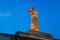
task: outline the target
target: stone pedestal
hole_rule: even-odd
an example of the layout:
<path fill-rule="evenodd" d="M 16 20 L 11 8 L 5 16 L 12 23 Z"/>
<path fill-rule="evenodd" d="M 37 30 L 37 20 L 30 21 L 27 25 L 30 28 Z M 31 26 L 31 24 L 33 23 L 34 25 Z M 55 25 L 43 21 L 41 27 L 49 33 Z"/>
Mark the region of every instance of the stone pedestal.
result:
<path fill-rule="evenodd" d="M 55 40 L 54 37 L 53 39 L 51 34 L 49 34 L 40 32 L 30 31 L 26 33 L 21 32 L 17 31 L 19 32 L 16 32 L 15 36 L 11 39 L 14 40 Z"/>

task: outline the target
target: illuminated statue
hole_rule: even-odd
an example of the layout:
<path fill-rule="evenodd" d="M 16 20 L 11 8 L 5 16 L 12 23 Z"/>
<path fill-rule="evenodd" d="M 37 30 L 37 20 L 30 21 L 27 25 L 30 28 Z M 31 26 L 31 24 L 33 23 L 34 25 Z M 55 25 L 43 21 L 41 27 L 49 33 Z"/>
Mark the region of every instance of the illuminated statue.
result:
<path fill-rule="evenodd" d="M 34 10 L 34 7 L 31 8 L 27 11 L 30 13 L 31 17 L 31 26 L 30 30 L 35 31 L 39 31 L 38 28 L 38 24 L 37 19 L 38 13 L 36 11 L 32 11 Z"/>

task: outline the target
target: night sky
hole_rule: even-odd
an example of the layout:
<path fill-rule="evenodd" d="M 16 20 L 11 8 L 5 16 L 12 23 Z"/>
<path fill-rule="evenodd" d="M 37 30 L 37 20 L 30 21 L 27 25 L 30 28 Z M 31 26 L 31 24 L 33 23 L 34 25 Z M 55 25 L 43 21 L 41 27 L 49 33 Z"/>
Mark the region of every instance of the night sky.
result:
<path fill-rule="evenodd" d="M 26 32 L 30 29 L 30 25 L 31 17 L 29 13 L 28 14 L 28 9 L 33 6 L 34 6 L 34 10 L 38 12 L 38 21 L 39 31 L 46 33 L 48 33 L 52 34 L 54 38 L 60 38 L 60 0 L 0 0 L 0 32 L 3 33 L 13 34 L 18 31 L 25 32 Z"/>

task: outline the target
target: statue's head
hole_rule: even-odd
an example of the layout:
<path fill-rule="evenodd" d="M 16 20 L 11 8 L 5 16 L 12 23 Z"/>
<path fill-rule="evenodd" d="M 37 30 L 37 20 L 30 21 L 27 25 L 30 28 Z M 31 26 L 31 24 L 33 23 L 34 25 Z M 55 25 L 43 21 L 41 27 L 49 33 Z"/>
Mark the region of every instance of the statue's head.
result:
<path fill-rule="evenodd" d="M 30 7 L 32 8 L 28 9 L 29 14 L 30 12 L 31 17 L 37 17 L 38 13 L 39 12 L 34 11 L 34 7 Z"/>
<path fill-rule="evenodd" d="M 31 16 L 33 16 L 37 17 L 38 14 L 39 13 L 35 11 L 31 13 Z"/>

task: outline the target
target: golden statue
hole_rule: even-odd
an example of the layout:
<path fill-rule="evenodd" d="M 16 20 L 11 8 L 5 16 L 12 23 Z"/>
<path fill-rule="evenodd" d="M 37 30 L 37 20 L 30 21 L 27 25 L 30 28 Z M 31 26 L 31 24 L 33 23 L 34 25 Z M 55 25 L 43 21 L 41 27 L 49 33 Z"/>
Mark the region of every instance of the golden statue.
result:
<path fill-rule="evenodd" d="M 31 8 L 27 11 L 30 13 L 31 17 L 31 28 L 30 29 L 35 31 L 39 31 L 38 28 L 38 24 L 37 19 L 38 13 L 36 11 L 32 11 L 34 10 L 34 7 Z"/>

